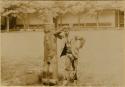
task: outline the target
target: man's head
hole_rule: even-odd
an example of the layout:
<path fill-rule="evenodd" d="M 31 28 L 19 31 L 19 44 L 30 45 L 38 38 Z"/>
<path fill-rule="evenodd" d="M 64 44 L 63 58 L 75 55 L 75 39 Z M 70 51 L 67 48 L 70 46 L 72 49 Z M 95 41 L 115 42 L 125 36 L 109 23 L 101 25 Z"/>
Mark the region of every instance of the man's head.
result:
<path fill-rule="evenodd" d="M 62 27 L 60 35 L 61 37 L 61 39 L 67 37 L 68 37 L 69 33 L 69 27 L 65 27 L 67 26 L 63 27 Z"/>
<path fill-rule="evenodd" d="M 78 41 L 79 45 L 79 48 L 82 48 L 85 43 L 85 39 L 83 37 L 79 36 L 75 36 L 75 40 Z"/>
<path fill-rule="evenodd" d="M 63 29 L 64 32 L 69 32 L 70 31 L 70 27 L 68 26 L 64 26 Z"/>

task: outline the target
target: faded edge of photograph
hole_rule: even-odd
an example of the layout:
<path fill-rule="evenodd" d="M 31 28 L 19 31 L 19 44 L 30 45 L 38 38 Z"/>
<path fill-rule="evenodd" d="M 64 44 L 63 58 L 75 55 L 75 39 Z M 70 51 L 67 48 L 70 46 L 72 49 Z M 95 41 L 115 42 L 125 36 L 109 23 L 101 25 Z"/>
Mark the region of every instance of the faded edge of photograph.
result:
<path fill-rule="evenodd" d="M 50 0 L 46 1 L 38 0 L 0 0 L 0 22 L 1 26 L 0 39 L 0 44 L 1 48 L 0 50 L 1 60 L 0 58 L 1 66 L 0 70 L 1 78 L 1 86 L 72 86 L 95 87 L 124 87 L 125 85 L 124 80 L 125 82 L 125 44 L 125 0 L 78 0 L 68 0 L 70 1 L 62 0 L 59 1 L 55 0 Z"/>

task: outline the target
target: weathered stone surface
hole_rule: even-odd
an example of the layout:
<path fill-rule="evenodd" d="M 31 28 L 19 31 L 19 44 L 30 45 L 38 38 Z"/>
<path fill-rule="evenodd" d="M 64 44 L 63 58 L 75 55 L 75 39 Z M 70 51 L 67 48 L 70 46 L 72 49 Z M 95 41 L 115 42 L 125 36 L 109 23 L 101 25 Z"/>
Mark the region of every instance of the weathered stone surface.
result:
<path fill-rule="evenodd" d="M 51 85 L 49 86 L 57 85 L 57 80 L 53 79 L 43 79 L 42 82 L 44 85 Z"/>

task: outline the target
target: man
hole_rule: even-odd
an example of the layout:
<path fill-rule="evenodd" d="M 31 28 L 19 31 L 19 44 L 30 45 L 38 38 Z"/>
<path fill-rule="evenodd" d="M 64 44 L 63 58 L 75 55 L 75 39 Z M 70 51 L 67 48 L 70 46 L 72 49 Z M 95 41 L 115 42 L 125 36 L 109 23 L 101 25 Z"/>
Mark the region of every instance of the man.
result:
<path fill-rule="evenodd" d="M 60 56 L 60 57 L 65 56 L 65 68 L 64 81 L 63 85 L 67 85 L 71 82 L 76 82 L 77 80 L 77 67 L 79 55 L 79 49 L 82 48 L 83 45 L 85 41 L 82 37 L 75 36 L 74 38 L 70 39 L 69 36 L 69 29 L 71 28 L 67 27 L 65 27 L 64 26 L 63 31 L 57 33 L 54 35 L 60 38 L 58 39 L 63 39 L 64 41 L 63 46 L 64 44 L 64 47 Z"/>
<path fill-rule="evenodd" d="M 72 39 L 71 44 L 72 57 L 72 61 L 70 62 L 72 62 L 73 72 L 71 73 L 72 77 L 71 75 L 73 81 L 74 81 L 75 84 L 77 84 L 77 73 L 78 59 L 80 58 L 79 55 L 79 51 L 83 46 L 85 42 L 85 41 L 82 37 L 78 36 L 76 36 Z"/>

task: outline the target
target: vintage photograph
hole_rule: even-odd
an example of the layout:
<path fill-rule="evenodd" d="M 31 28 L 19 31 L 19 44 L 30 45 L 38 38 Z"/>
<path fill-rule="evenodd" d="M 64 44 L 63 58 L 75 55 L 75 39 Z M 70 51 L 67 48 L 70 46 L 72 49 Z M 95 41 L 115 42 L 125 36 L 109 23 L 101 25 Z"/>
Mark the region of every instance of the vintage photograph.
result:
<path fill-rule="evenodd" d="M 1 60 L 1 86 L 72 86 L 95 87 L 124 87 L 125 75 L 125 41 L 125 0 L 63 0 L 46 0 L 48 1 L 40 0 L 0 0 L 0 18 L 1 30 L 0 34 Z"/>

